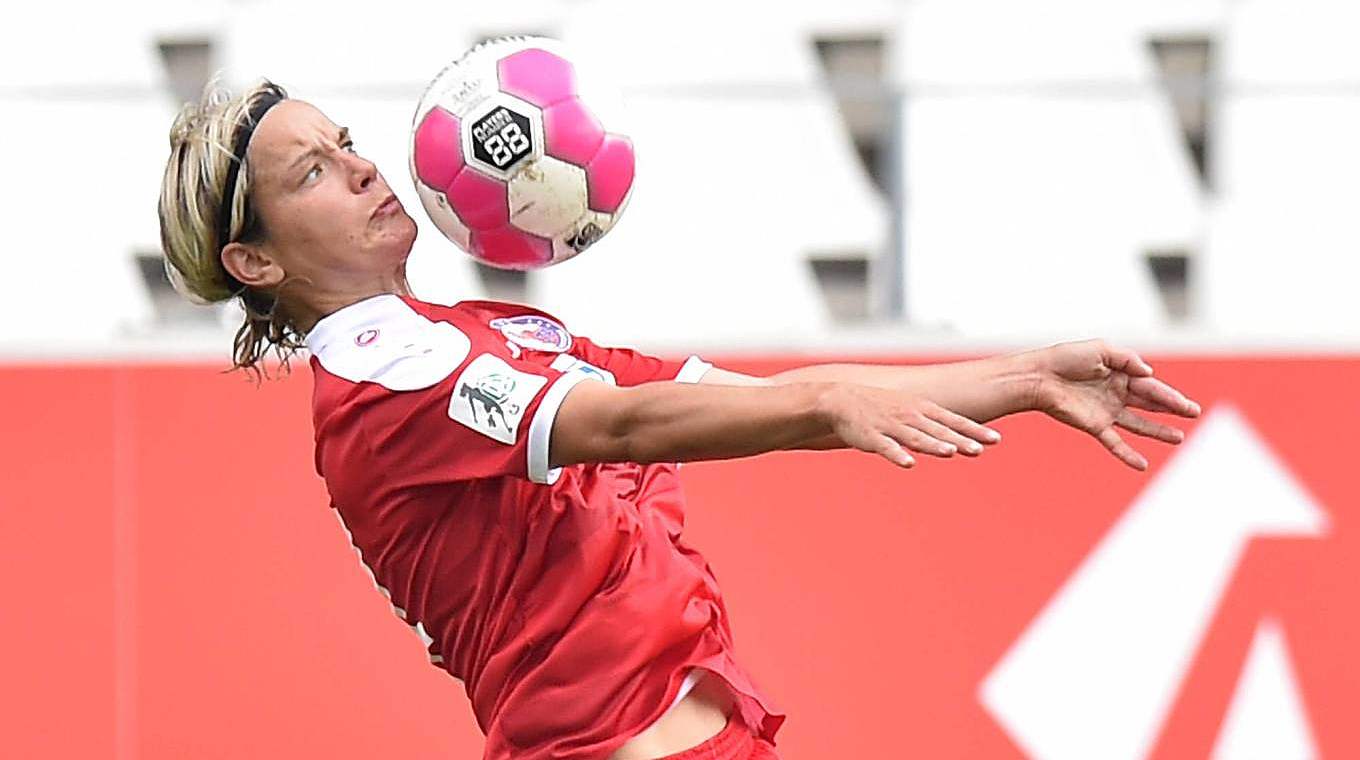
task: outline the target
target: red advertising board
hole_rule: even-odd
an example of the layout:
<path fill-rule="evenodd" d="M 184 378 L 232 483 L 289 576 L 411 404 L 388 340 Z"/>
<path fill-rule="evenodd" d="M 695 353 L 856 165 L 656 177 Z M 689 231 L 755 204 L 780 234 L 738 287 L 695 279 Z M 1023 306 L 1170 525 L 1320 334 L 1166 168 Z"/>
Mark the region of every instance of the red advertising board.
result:
<path fill-rule="evenodd" d="M 1360 697 L 1360 538 L 1360 486 L 1351 431 L 1360 429 L 1360 360 L 1352 358 L 1152 358 L 1160 373 L 1207 409 L 1182 447 L 1140 444 L 1152 467 L 1140 474 L 1119 465 L 1097 443 L 1035 414 L 1000 421 L 1005 440 L 978 460 L 925 461 L 909 472 L 856 453 L 790 454 L 685 466 L 691 542 L 707 554 L 726 592 L 740 654 L 757 679 L 790 715 L 779 742 L 786 760 L 834 757 L 1031 758 L 1138 758 L 1360 756 L 1360 729 L 1352 718 Z M 348 546 L 312 468 L 307 372 L 259 389 L 207 366 L 86 364 L 0 367 L 0 391 L 10 402 L 0 445 L 0 559 L 6 623 L 0 627 L 0 756 L 22 758 L 439 758 L 480 756 L 480 740 L 459 685 L 425 662 L 419 639 L 389 611 Z M 775 370 L 794 361 L 745 359 L 719 362 L 739 371 Z"/>

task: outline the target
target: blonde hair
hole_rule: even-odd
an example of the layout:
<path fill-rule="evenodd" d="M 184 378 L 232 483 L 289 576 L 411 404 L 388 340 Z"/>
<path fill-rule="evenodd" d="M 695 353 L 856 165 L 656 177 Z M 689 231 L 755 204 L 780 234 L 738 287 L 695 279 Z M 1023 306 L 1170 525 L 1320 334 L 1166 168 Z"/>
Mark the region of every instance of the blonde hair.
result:
<path fill-rule="evenodd" d="M 271 292 L 245 286 L 227 271 L 221 262 L 221 251 L 230 242 L 256 242 L 264 237 L 264 227 L 250 200 L 251 171 L 245 160 L 248 135 L 266 109 L 288 96 L 284 89 L 264 78 L 234 97 L 214 79 L 205 87 L 199 103 L 186 104 L 174 120 L 169 133 L 170 153 L 163 179 L 158 207 L 165 272 L 176 292 L 200 306 L 238 299 L 246 317 L 234 337 L 232 370 L 243 369 L 253 374 L 257 383 L 269 374 L 261 368 L 271 346 L 287 371 L 289 358 L 304 346 L 304 337 L 280 306 L 279 292 L 287 281 Z"/>

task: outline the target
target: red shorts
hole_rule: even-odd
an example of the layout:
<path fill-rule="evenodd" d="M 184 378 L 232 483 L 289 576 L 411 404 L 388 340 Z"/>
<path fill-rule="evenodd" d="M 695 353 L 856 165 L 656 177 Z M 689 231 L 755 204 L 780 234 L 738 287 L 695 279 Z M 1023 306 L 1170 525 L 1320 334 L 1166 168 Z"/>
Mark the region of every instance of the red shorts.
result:
<path fill-rule="evenodd" d="M 779 760 L 773 745 L 759 738 L 734 714 L 729 720 L 726 726 L 719 734 L 699 745 L 687 750 L 658 759 L 661 760 Z"/>

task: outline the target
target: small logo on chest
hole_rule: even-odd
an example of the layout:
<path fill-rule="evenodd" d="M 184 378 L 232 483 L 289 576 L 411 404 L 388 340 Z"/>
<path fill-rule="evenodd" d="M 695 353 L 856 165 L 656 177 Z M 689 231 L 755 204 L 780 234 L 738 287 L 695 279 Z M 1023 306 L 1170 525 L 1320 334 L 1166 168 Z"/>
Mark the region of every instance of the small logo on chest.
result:
<path fill-rule="evenodd" d="M 571 336 L 563 326 L 551 319 L 535 315 L 523 315 L 514 317 L 493 319 L 488 324 L 493 328 L 499 330 L 508 341 L 524 348 L 537 351 L 562 353 L 571 348 L 572 340 Z"/>

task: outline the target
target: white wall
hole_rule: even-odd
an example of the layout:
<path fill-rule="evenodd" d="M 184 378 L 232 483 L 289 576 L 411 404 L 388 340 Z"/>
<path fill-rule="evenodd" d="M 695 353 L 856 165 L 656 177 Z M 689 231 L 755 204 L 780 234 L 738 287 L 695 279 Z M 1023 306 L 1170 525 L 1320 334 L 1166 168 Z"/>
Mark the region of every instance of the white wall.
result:
<path fill-rule="evenodd" d="M 771 347 L 863 341 L 831 321 L 806 261 L 813 254 L 885 249 L 891 214 L 855 155 L 814 52 L 813 35 L 878 33 L 890 43 L 889 79 L 905 89 L 906 295 L 911 327 L 901 329 L 992 340 L 1037 335 L 1168 335 L 1169 324 L 1142 256 L 1151 248 L 1185 248 L 1195 256 L 1192 328 L 1214 339 L 1360 337 L 1345 288 L 1355 280 L 1360 236 L 1349 212 L 1360 155 L 1360 48 L 1347 39 L 1360 13 L 1341 0 L 1158 0 L 1144 3 L 972 0 L 634 3 L 602 0 L 433 5 L 404 0 L 373 6 L 216 0 L 192 3 L 54 3 L 27 10 L 23 23 L 0 27 L 0 131 L 12 169 L 0 195 L 10 226 L 11 287 L 1 306 L 0 348 L 44 346 L 100 351 L 123 340 L 162 340 L 130 254 L 157 248 L 155 202 L 174 105 L 155 47 L 158 38 L 209 36 L 233 85 L 266 74 L 354 129 L 360 150 L 374 159 L 423 228 L 410 267 L 418 295 L 445 302 L 484 295 L 468 260 L 425 221 L 406 171 L 406 136 L 415 100 L 433 73 L 480 35 L 528 30 L 555 34 L 574 48 L 584 68 L 605 71 L 622 92 L 640 160 L 634 197 L 621 224 L 587 255 L 532 277 L 530 298 L 582 332 L 617 342 Z M 1201 189 L 1152 58 L 1148 38 L 1185 33 L 1215 38 L 1226 88 L 1212 125 L 1213 194 Z M 188 339 L 216 349 L 223 335 Z"/>
<path fill-rule="evenodd" d="M 1205 320 L 1216 330 L 1230 334 L 1264 334 L 1280 336 L 1352 336 L 1360 332 L 1360 309 L 1353 294 L 1360 279 L 1360 225 L 1356 210 L 1360 197 L 1356 179 L 1360 174 L 1360 51 L 1353 32 L 1360 27 L 1360 8 L 1352 3 L 1305 1 L 1251 0 L 1238 3 L 1224 39 L 1224 73 L 1227 87 L 1216 132 L 1216 177 L 1221 192 L 1214 206 L 1205 267 Z"/>
<path fill-rule="evenodd" d="M 0 141 L 6 157 L 6 180 L 0 183 L 0 204 L 6 224 L 6 297 L 0 300 L 0 341 L 39 341 L 62 335 L 82 335 L 101 340 L 114 336 L 113 326 L 148 320 L 151 308 L 130 255 L 135 247 L 158 249 L 155 203 L 160 171 L 156 158 L 165 153 L 172 111 L 165 99 L 156 97 L 162 76 L 146 30 L 127 14 L 98 5 L 86 9 L 80 24 L 73 24 L 69 8 L 39 4 L 21 23 L 0 25 Z"/>
<path fill-rule="evenodd" d="M 1192 248 L 1202 233 L 1203 210 L 1193 166 L 1183 146 L 1170 102 L 1159 85 L 1143 17 L 1135 5 L 1054 0 L 1003 4 L 974 0 L 927 0 L 913 4 L 904 25 L 897 64 L 909 95 L 905 120 L 907 199 L 907 306 L 914 322 L 944 324 L 970 333 L 1059 328 L 1080 334 L 1159 325 L 1163 310 L 1143 258 L 1148 248 Z"/>

